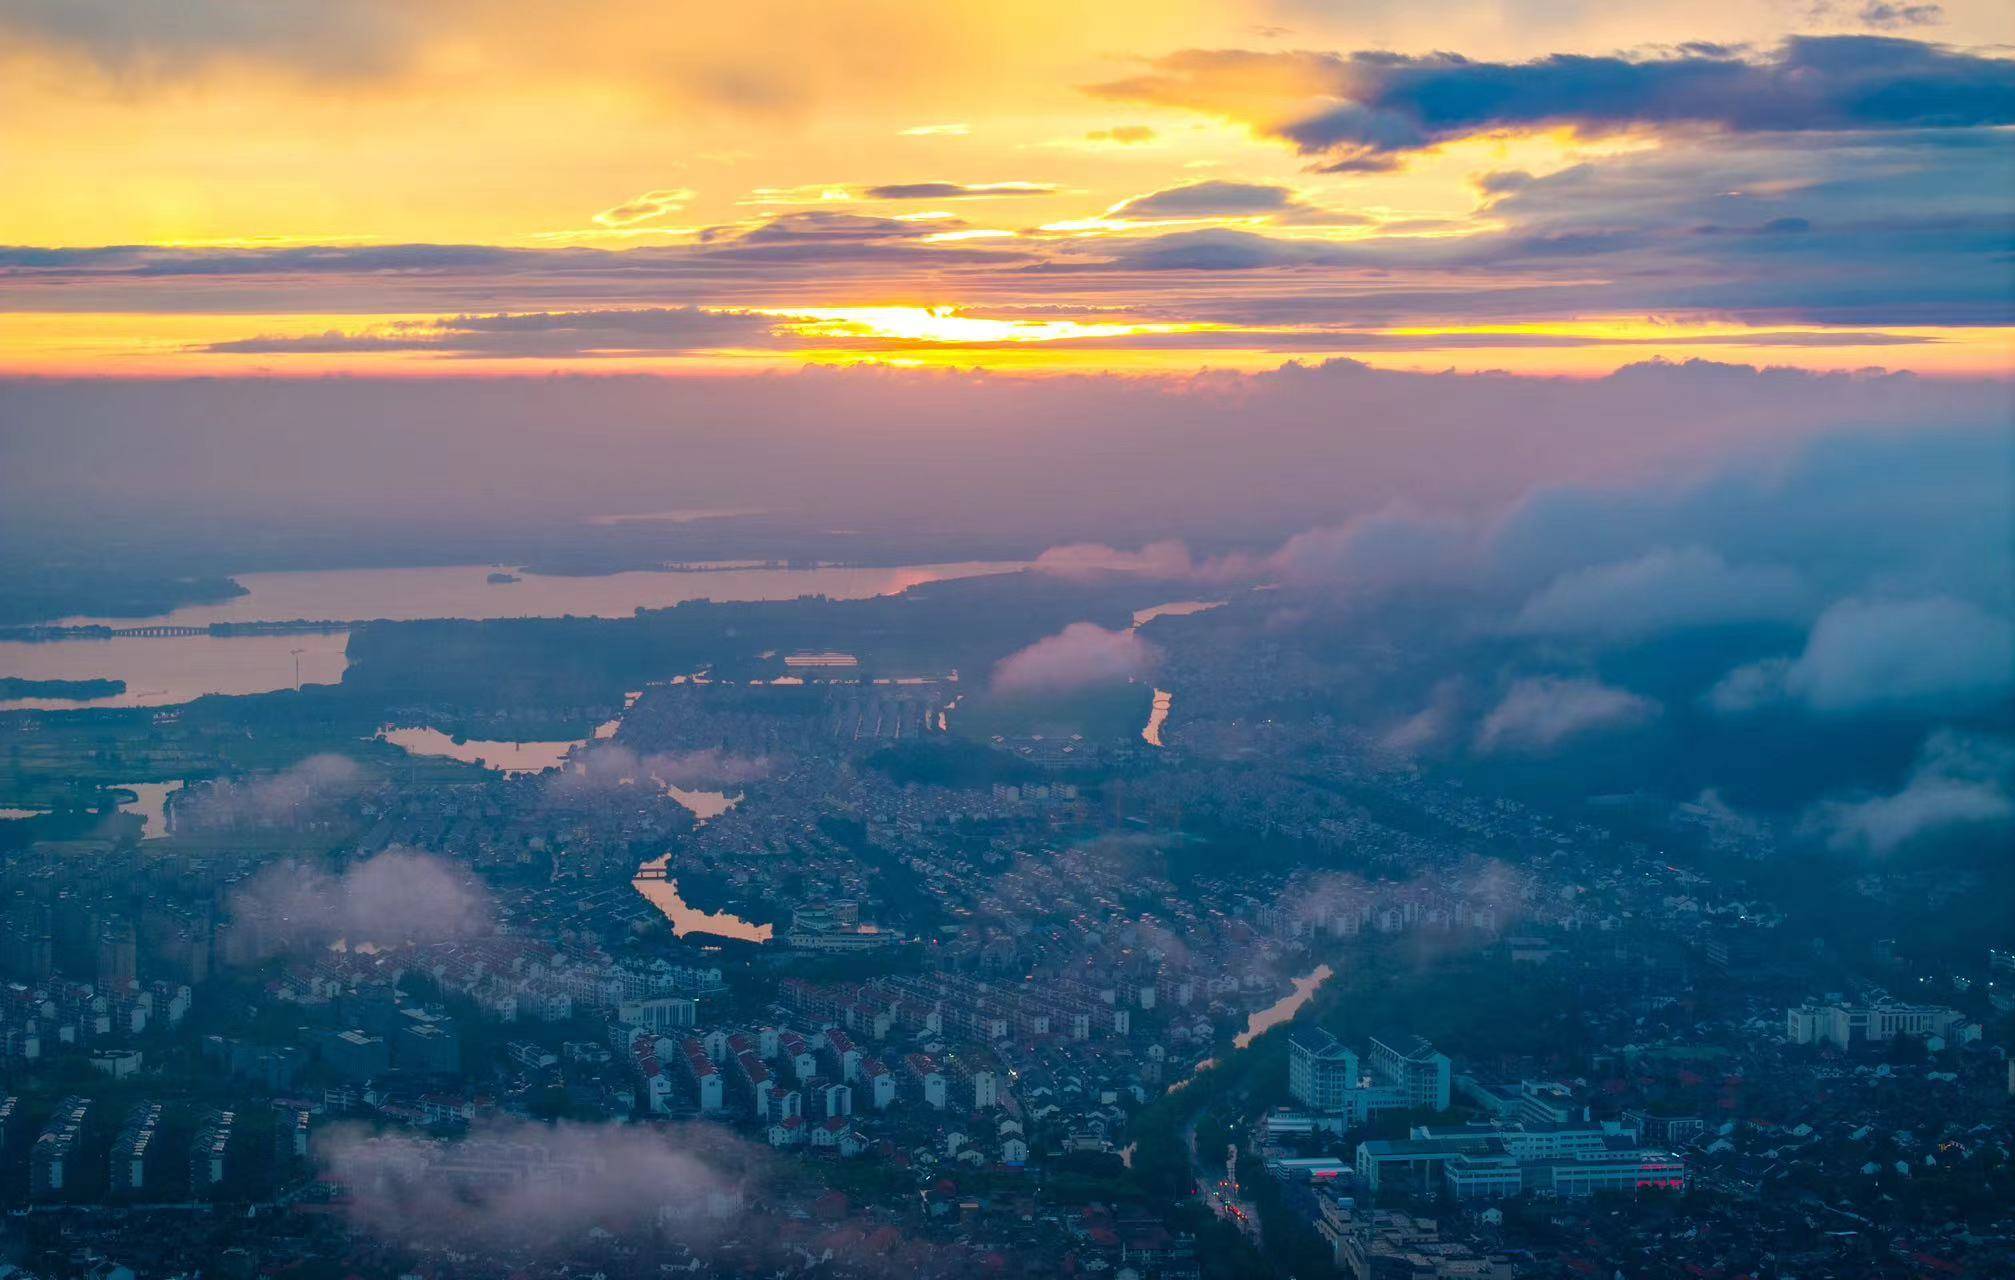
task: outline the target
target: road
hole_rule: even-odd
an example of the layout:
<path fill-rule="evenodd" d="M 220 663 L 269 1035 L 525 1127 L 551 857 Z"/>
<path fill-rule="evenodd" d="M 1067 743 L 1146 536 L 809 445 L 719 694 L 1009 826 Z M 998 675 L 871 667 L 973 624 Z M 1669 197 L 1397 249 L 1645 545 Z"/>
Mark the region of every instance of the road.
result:
<path fill-rule="evenodd" d="M 1237 1174 L 1238 1151 L 1235 1144 L 1227 1146 L 1225 1167 L 1222 1173 L 1211 1168 L 1198 1157 L 1196 1123 L 1192 1120 L 1183 1130 L 1183 1138 L 1191 1157 L 1193 1174 L 1205 1202 L 1218 1217 L 1236 1226 L 1247 1235 L 1257 1248 L 1261 1242 L 1261 1233 L 1255 1207 L 1242 1199 Z"/>

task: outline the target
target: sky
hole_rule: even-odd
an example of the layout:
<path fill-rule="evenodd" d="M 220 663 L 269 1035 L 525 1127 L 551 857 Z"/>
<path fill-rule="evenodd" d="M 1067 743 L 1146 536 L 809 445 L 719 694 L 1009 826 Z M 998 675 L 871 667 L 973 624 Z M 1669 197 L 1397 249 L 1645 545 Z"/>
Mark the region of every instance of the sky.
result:
<path fill-rule="evenodd" d="M 2015 18 L 1992 1 L 1730 0 L 1637 4 L 1455 0 L 790 4 L 759 0 L 728 6 L 284 0 L 0 0 L 0 285 L 0 376 L 57 378 L 376 376 L 441 378 L 541 372 L 727 374 L 858 363 L 1024 373 L 1186 374 L 1348 358 L 1379 368 L 1598 376 L 1655 357 L 1973 378 L 2007 373 L 2015 279 L 2009 211 L 2015 188 Z"/>

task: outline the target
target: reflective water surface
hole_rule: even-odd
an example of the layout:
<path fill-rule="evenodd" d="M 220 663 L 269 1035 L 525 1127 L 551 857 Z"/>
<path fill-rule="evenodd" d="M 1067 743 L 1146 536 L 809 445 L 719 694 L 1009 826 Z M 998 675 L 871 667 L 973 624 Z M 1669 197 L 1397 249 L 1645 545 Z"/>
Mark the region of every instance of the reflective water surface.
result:
<path fill-rule="evenodd" d="M 510 583 L 489 580 L 505 567 L 485 565 L 250 573 L 233 575 L 248 593 L 219 603 L 191 605 L 147 619 L 83 617 L 64 618 L 60 624 L 204 626 L 219 622 L 318 620 L 345 621 L 578 616 L 622 618 L 638 608 L 660 608 L 699 598 L 722 602 L 789 600 L 808 593 L 851 600 L 889 594 L 932 581 L 1017 570 L 1019 563 L 961 562 L 887 567 L 783 567 L 696 565 L 677 570 L 640 570 L 593 576 L 522 575 Z"/>
<path fill-rule="evenodd" d="M 225 602 L 190 606 L 147 618 L 68 617 L 57 625 L 126 629 L 145 626 L 205 627 L 214 623 L 630 616 L 637 608 L 660 608 L 699 598 L 725 603 L 795 599 L 808 593 L 849 600 L 893 594 L 928 582 L 1019 570 L 1020 563 L 975 561 L 902 566 L 790 568 L 728 563 L 588 576 L 510 575 L 491 565 L 256 573 L 235 575 L 249 593 Z M 39 642 L 0 641 L 0 675 L 40 680 L 114 678 L 127 682 L 125 693 L 101 700 L 23 699 L 0 701 L 0 710 L 169 706 L 209 694 L 249 695 L 309 684 L 338 683 L 346 668 L 347 631 L 272 635 L 78 638 Z"/>
<path fill-rule="evenodd" d="M 302 685 L 338 683 L 347 667 L 347 632 L 323 633 L 238 636 L 124 637 L 36 642 L 0 641 L 0 675 L 40 680 L 114 678 L 126 681 L 126 691 L 110 698 L 85 701 L 35 698 L 0 701 L 0 710 L 169 706 L 210 694 L 242 695 L 291 688 L 297 663 Z"/>
<path fill-rule="evenodd" d="M 118 805 L 119 812 L 140 815 L 144 824 L 141 840 L 159 839 L 168 835 L 166 815 L 167 797 L 184 786 L 181 780 L 164 782 L 120 784 L 113 789 L 134 792 L 135 799 Z"/>
<path fill-rule="evenodd" d="M 669 859 L 667 855 L 643 864 L 633 884 L 642 895 L 660 910 L 673 925 L 675 936 L 684 937 L 690 934 L 708 935 L 759 943 L 766 942 L 775 934 L 771 924 L 756 924 L 727 912 L 703 912 L 687 904 L 679 895 L 676 880 L 663 878 Z"/>
<path fill-rule="evenodd" d="M 1164 745 L 1160 733 L 1172 707 L 1173 693 L 1156 687 L 1153 692 L 1153 700 L 1149 718 L 1142 731 L 1142 738 L 1150 745 L 1160 747 Z"/>
<path fill-rule="evenodd" d="M 447 758 L 478 765 L 509 775 L 539 772 L 564 765 L 570 753 L 586 740 L 516 742 L 464 739 L 458 742 L 453 736 L 433 728 L 386 726 L 376 736 L 415 755 Z"/>

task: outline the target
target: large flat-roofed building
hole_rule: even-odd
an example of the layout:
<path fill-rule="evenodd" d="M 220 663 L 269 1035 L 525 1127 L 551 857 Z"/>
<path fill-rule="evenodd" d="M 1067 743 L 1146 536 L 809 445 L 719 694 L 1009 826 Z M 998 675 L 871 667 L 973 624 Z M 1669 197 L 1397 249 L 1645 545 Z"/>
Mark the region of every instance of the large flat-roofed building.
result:
<path fill-rule="evenodd" d="M 902 934 L 858 921 L 857 909 L 850 903 L 809 903 L 793 909 L 790 927 L 782 933 L 786 945 L 797 950 L 824 952 L 857 952 L 898 945 L 902 940 Z"/>
<path fill-rule="evenodd" d="M 661 1034 L 670 1030 L 693 1027 L 697 1020 L 697 1002 L 694 998 L 666 995 L 624 1001 L 618 1005 L 617 1014 L 619 1021 L 625 1025 L 638 1026 L 655 1033 Z"/>
<path fill-rule="evenodd" d="M 1520 1194 L 1578 1197 L 1603 1192 L 1637 1192 L 1649 1189 L 1684 1190 L 1687 1175 L 1684 1160 L 1672 1152 L 1644 1147 L 1635 1131 L 1610 1123 L 1584 1124 L 1434 1127 L 1417 1125 L 1405 1140 L 1368 1140 L 1357 1147 L 1357 1171 L 1370 1191 L 1404 1185 L 1429 1195 L 1440 1189 L 1457 1199 L 1496 1198 Z"/>
<path fill-rule="evenodd" d="M 1843 1050 L 1860 1043 L 1884 1043 L 1900 1035 L 1925 1036 L 1946 1035 L 1965 1019 L 1958 1011 L 1948 1008 L 1882 1000 L 1867 1004 L 1842 1003 L 1798 1006 L 1786 1011 L 1786 1038 L 1797 1044 L 1830 1043 Z"/>
<path fill-rule="evenodd" d="M 1590 1109 L 1566 1086 L 1558 1082 L 1521 1081 L 1517 1118 L 1529 1124 L 1542 1125 L 1563 1125 L 1588 1121 Z"/>
<path fill-rule="evenodd" d="M 860 667 L 858 657 L 849 653 L 833 651 L 800 651 L 788 655 L 783 659 L 788 669 L 838 670 L 856 670 Z"/>
<path fill-rule="evenodd" d="M 1380 1209 L 1364 1209 L 1345 1197 L 1320 1196 L 1316 1232 L 1332 1246 L 1334 1266 L 1352 1280 L 1511 1280 L 1516 1267 L 1509 1255 L 1479 1253 L 1466 1244 L 1441 1238 L 1438 1221 Z"/>

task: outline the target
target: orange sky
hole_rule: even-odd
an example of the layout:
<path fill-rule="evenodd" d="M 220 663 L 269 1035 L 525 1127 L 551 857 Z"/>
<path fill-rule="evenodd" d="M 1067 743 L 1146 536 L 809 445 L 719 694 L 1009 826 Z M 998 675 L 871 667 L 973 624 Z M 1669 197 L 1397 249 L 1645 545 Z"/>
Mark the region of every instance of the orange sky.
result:
<path fill-rule="evenodd" d="M 771 367 L 858 359 L 1035 370 L 1253 368 L 1338 354 L 1396 367 L 1598 373 L 1650 356 L 1978 374 L 2007 369 L 2006 317 L 1913 289 L 1909 263 L 1842 303 L 1808 258 L 1774 295 L 1776 260 L 1702 256 L 1675 212 L 1629 257 L 1514 259 L 1490 247 L 1615 202 L 1617 221 L 1646 218 L 1640 190 L 1654 178 L 1676 205 L 1700 174 L 1745 173 L 1744 199 L 1807 202 L 1774 223 L 1868 227 L 1891 215 L 1820 168 L 1774 180 L 1788 156 L 1774 137 L 1632 119 L 1484 125 L 1405 149 L 1386 167 L 1338 172 L 1276 130 L 1339 91 L 1305 82 L 1281 59 L 1183 101 L 1128 87 L 1181 50 L 1455 52 L 1510 64 L 1567 52 L 1661 59 L 1686 40 L 1745 46 L 1724 56 L 1766 61 L 1786 35 L 1868 32 L 1849 6 L 1722 2 L 1639 6 L 1485 3 L 1019 3 L 678 6 L 357 2 L 353 5 L 190 3 L 171 21 L 117 16 L 120 7 L 0 7 L 0 174 L 0 244 L 55 252 L 0 261 L 0 372 L 65 376 Z M 2012 34 L 2000 5 L 1947 3 L 1934 25 L 1884 34 L 1979 53 Z M 370 256 L 386 246 L 489 246 L 500 257 Z M 1170 272 L 1158 244 L 1232 255 Z M 1222 202 L 1161 200 L 1201 184 L 1224 184 Z M 535 341 L 497 317 L 552 316 Z M 1582 174 L 1613 175 L 1618 189 L 1578 195 Z M 1976 199 L 1924 176 L 1929 201 Z M 1851 273 L 1858 232 L 1828 250 Z M 134 246 L 124 259 L 65 252 Z"/>

